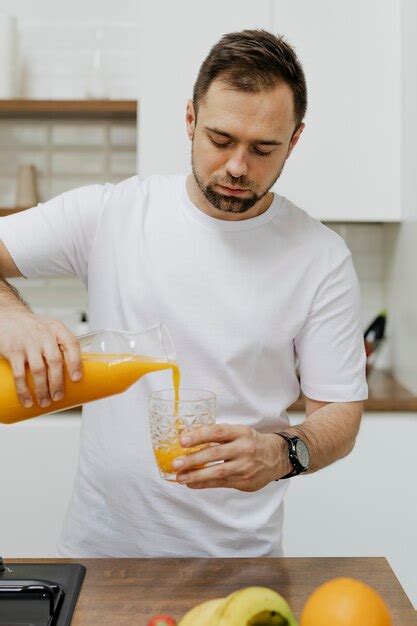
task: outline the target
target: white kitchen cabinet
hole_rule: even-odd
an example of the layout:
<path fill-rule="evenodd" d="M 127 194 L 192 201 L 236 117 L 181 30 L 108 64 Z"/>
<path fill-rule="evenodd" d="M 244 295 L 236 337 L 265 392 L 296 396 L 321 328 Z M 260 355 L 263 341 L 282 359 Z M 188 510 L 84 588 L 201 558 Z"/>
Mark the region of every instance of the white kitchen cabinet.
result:
<path fill-rule="evenodd" d="M 402 69 L 408 54 L 416 54 L 415 37 L 407 36 L 403 28 L 402 12 L 411 0 L 313 0 L 271 0 L 273 31 L 283 35 L 295 48 L 305 70 L 309 95 L 309 105 L 305 129 L 274 189 L 284 195 L 319 219 L 334 221 L 399 221 L 404 211 L 401 180 L 403 140 L 407 120 L 404 116 L 403 98 Z"/>
<path fill-rule="evenodd" d="M 349 456 L 316 473 L 291 479 L 290 486 L 286 497 L 284 531 L 284 551 L 286 556 L 385 556 L 413 604 L 417 609 L 417 580 L 415 570 L 417 559 L 417 512 L 415 458 L 415 442 L 417 438 L 417 413 L 367 413 L 364 417 L 354 450 Z M 293 424 L 302 421 L 301 415 L 293 414 L 289 417 Z"/>
<path fill-rule="evenodd" d="M 10 425 L 0 424 L 0 442 L 1 446 L 0 469 L 0 554 L 9 557 L 56 557 L 56 546 L 71 494 L 78 456 L 78 445 L 81 420 L 79 411 L 44 416 Z"/>

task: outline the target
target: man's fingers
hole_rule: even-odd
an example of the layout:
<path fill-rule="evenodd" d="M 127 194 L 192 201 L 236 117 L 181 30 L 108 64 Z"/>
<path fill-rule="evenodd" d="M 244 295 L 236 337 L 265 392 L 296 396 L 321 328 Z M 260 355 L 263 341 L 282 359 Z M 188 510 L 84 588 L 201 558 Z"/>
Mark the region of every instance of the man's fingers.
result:
<path fill-rule="evenodd" d="M 51 405 L 51 397 L 59 398 L 64 392 L 64 374 L 63 370 L 64 362 L 71 380 L 79 380 L 82 374 L 80 345 L 75 337 L 62 322 L 25 312 L 20 312 L 13 313 L 6 313 L 0 312 L 0 356 L 7 358 L 11 365 L 17 394 L 20 401 L 23 405 L 35 400 L 42 408 Z M 25 363 L 28 367 L 25 373 Z"/>
<path fill-rule="evenodd" d="M 48 383 L 47 370 L 46 365 L 40 352 L 33 348 L 28 350 L 27 357 L 28 363 L 34 384 L 36 399 L 39 405 L 44 408 L 50 404 L 51 400 L 49 392 Z"/>
<path fill-rule="evenodd" d="M 202 483 L 206 484 L 212 481 L 218 483 L 227 483 L 228 479 L 235 476 L 239 468 L 239 465 L 237 461 L 229 461 L 227 462 L 221 463 L 200 469 L 187 472 L 179 472 L 177 475 L 177 481 L 181 483 L 189 484 Z"/>
<path fill-rule="evenodd" d="M 78 381 L 82 376 L 81 352 L 81 348 L 79 343 L 75 336 L 63 325 L 57 330 L 57 338 L 64 355 L 65 365 L 71 380 Z"/>
<path fill-rule="evenodd" d="M 238 437 L 243 436 L 246 434 L 250 435 L 253 430 L 248 427 L 240 425 L 220 424 L 216 424 L 214 425 L 206 426 L 190 429 L 183 432 L 180 438 L 180 442 L 183 447 L 190 447 L 204 443 L 223 443 L 232 441 Z"/>
<path fill-rule="evenodd" d="M 10 354 L 8 358 L 12 371 L 14 377 L 15 385 L 18 397 L 23 406 L 27 408 L 33 405 L 34 401 L 29 388 L 27 384 L 25 367 L 26 361 L 24 353 L 20 351 L 17 351 Z"/>
<path fill-rule="evenodd" d="M 213 445 L 205 448 L 199 451 L 184 455 L 176 458 L 173 463 L 174 469 L 183 471 L 200 467 L 208 463 L 214 463 L 233 459 L 238 455 L 239 449 L 235 442 L 232 442 L 220 445 Z"/>
<path fill-rule="evenodd" d="M 64 390 L 63 367 L 63 357 L 56 343 L 49 340 L 43 351 L 44 359 L 48 367 L 47 372 L 48 384 L 50 395 L 53 401 L 57 401 L 62 400 Z"/>
<path fill-rule="evenodd" d="M 219 488 L 226 488 L 226 487 L 230 488 L 231 486 L 226 483 L 226 481 L 217 481 L 213 480 L 213 481 L 194 483 L 185 484 L 185 486 L 191 489 L 198 489 Z"/>

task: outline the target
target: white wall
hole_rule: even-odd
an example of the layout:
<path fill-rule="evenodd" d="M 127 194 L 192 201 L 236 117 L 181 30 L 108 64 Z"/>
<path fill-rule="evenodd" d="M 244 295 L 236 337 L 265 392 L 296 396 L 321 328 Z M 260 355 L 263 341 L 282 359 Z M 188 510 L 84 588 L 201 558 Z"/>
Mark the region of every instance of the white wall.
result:
<path fill-rule="evenodd" d="M 29 19 L 37 21 L 43 21 L 47 19 L 55 22 L 68 21 L 77 21 L 81 23 L 87 20 L 97 21 L 99 19 L 107 20 L 124 19 L 128 20 L 137 18 L 139 13 L 139 9 L 137 0 L 119 0 L 115 2 L 107 0 L 74 0 L 70 3 L 58 2 L 55 0 L 38 0 L 38 3 L 31 0 L 1 0 L 1 7 L 2 13 L 13 14 L 23 19 Z"/>
<path fill-rule="evenodd" d="M 95 28 L 99 26 L 103 28 L 103 65 L 108 85 L 108 96 L 115 98 L 137 98 L 138 75 L 140 3 L 133 0 L 119 0 L 115 2 L 95 0 L 73 0 L 67 3 L 50 0 L 1 0 L 0 9 L 2 13 L 17 15 L 18 21 L 19 45 L 23 70 L 21 93 L 23 97 L 46 98 L 81 98 L 85 96 L 94 43 Z"/>
<path fill-rule="evenodd" d="M 406 386 L 417 393 L 417 183 L 417 122 L 415 112 L 417 108 L 417 45 L 416 41 L 417 3 L 413 0 L 402 0 L 402 18 L 403 40 L 402 54 L 403 68 L 402 96 L 402 202 L 405 210 L 404 221 L 400 226 L 399 231 L 391 246 L 391 257 L 388 266 L 388 293 L 389 307 L 392 314 L 392 335 L 394 370 L 397 377 Z"/>

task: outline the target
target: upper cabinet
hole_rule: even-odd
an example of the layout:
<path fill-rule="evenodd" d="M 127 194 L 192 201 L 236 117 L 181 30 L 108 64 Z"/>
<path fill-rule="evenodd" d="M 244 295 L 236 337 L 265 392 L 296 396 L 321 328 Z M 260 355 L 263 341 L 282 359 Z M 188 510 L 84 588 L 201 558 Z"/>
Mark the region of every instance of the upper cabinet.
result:
<path fill-rule="evenodd" d="M 402 43 L 404 23 L 402 16 L 403 4 L 410 0 L 313 0 L 271 0 L 273 32 L 283 35 L 295 48 L 305 70 L 309 99 L 305 129 L 274 189 L 319 219 L 335 221 L 396 221 L 402 219 L 404 212 L 402 193 L 403 143 L 405 128 L 402 81 L 407 80 L 402 71 L 404 60 L 411 51 L 404 49 Z"/>

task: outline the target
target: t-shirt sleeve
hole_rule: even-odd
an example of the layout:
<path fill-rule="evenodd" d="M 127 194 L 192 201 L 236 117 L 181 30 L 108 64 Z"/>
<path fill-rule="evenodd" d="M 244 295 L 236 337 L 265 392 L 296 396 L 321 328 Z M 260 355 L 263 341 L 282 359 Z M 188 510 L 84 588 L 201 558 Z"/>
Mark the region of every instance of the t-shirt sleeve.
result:
<path fill-rule="evenodd" d="M 77 275 L 86 285 L 88 270 L 88 261 L 91 248 L 110 185 L 89 185 L 66 192 L 44 203 L 40 203 L 35 207 L 0 219 L 0 237 L 21 273 L 28 278 L 58 275 Z"/>
<path fill-rule="evenodd" d="M 318 286 L 310 312 L 303 326 L 295 338 L 295 350 L 298 357 L 301 389 L 305 396 L 315 400 L 331 402 L 344 402 L 365 400 L 369 396 L 365 373 L 366 359 L 363 336 L 360 319 L 360 294 L 359 285 L 350 254 L 347 250 L 344 256 Z"/>

